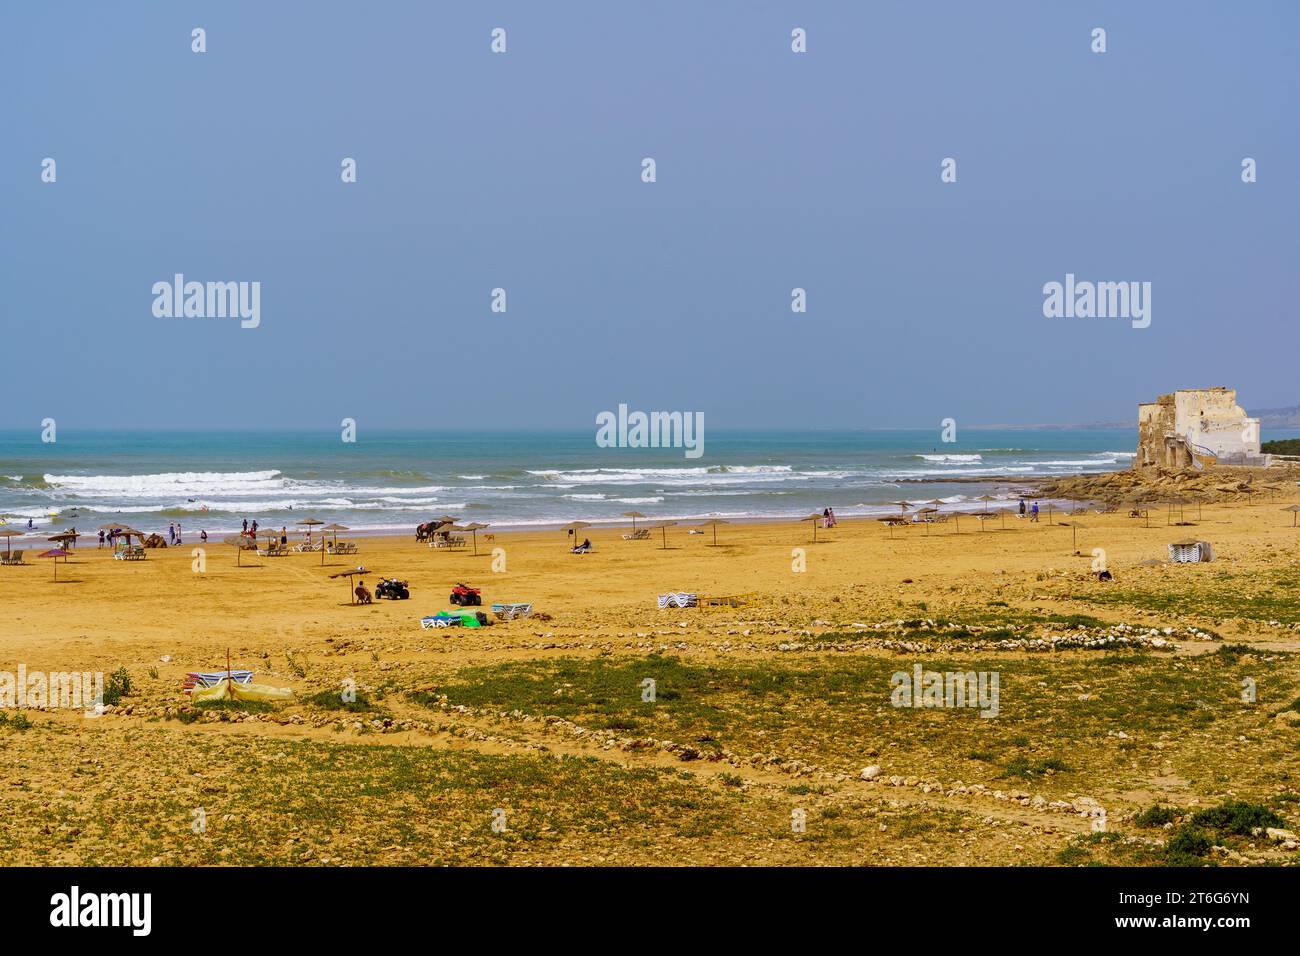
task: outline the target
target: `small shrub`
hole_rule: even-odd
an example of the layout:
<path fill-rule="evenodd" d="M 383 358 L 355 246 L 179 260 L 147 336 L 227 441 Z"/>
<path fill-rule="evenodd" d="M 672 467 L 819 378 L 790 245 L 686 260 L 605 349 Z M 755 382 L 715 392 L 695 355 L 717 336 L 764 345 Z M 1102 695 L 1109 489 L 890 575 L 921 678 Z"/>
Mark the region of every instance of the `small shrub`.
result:
<path fill-rule="evenodd" d="M 1166 843 L 1165 850 L 1166 862 L 1172 865 L 1199 865 L 1202 858 L 1208 855 L 1212 847 L 1212 842 L 1207 832 L 1193 824 L 1184 824 L 1177 829 Z"/>
<path fill-rule="evenodd" d="M 1191 824 L 1220 832 L 1250 837 L 1253 829 L 1272 827 L 1280 828 L 1285 826 L 1285 821 L 1277 813 L 1265 806 L 1244 801 L 1227 801 L 1217 807 L 1207 808 L 1197 812 L 1191 818 Z"/>
<path fill-rule="evenodd" d="M 116 706 L 124 696 L 129 696 L 131 691 L 131 680 L 128 672 L 123 665 L 109 675 L 104 688 L 103 701 L 106 706 Z"/>
<path fill-rule="evenodd" d="M 1180 815 L 1174 808 L 1156 804 L 1142 811 L 1134 819 L 1135 825 L 1142 828 L 1160 828 L 1167 824 L 1176 822 Z"/>

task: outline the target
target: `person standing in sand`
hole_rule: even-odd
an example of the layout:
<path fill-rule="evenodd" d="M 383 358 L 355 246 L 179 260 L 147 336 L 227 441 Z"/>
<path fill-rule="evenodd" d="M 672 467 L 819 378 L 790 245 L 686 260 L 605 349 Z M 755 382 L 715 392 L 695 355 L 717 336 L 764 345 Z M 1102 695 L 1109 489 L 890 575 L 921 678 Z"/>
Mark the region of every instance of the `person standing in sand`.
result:
<path fill-rule="evenodd" d="M 1039 504 L 1035 501 L 1032 506 L 1030 519 L 1031 523 L 1037 523 L 1039 518 Z"/>

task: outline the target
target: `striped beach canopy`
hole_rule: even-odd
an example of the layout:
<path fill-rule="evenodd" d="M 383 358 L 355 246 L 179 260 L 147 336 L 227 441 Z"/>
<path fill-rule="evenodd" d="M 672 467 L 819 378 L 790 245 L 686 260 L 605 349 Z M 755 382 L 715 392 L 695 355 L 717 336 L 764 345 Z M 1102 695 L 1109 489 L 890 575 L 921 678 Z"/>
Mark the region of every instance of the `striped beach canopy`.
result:
<path fill-rule="evenodd" d="M 250 684 L 254 675 L 251 670 L 230 670 L 232 671 L 208 672 L 190 672 L 186 674 L 183 684 L 183 691 L 188 694 L 196 687 L 212 687 L 229 676 L 235 683 Z"/>

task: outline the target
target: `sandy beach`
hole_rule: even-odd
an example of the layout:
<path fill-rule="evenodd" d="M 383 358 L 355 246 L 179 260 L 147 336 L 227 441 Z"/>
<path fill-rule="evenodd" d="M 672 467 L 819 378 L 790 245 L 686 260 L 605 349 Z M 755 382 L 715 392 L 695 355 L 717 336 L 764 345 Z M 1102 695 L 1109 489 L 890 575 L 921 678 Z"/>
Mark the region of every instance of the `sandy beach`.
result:
<path fill-rule="evenodd" d="M 356 557 L 298 553 L 269 559 L 210 542 L 197 572 L 192 546 L 149 551 L 146 561 L 119 562 L 84 538 L 68 563 L 0 568 L 7 599 L 0 630 L 0 670 L 128 672 L 131 691 L 99 719 L 59 709 L 7 711 L 0 750 L 8 778 L 0 842 L 6 863 L 599 863 L 878 863 L 1161 862 L 1134 816 L 1154 803 L 1197 809 L 1232 799 L 1297 801 L 1294 709 L 1300 692 L 1299 535 L 1279 496 L 1251 500 L 1185 507 L 1180 528 L 1158 507 L 1146 519 L 1092 512 L 888 528 L 875 520 L 845 520 L 813 537 L 810 521 L 721 525 L 713 539 L 678 525 L 647 540 L 623 541 L 622 529 L 586 528 L 595 552 L 575 556 L 563 531 L 479 533 L 478 552 L 431 549 L 411 536 L 360 538 Z M 914 667 L 1000 673 L 1000 715 L 891 707 L 891 675 Z M 224 669 L 228 655 L 259 682 L 295 691 L 289 705 L 195 708 L 180 690 L 186 671 Z M 535 617 L 482 628 L 420 629 L 419 617 L 445 609 L 456 581 L 482 588 L 483 602 L 531 601 Z M 409 582 L 412 599 L 353 606 L 339 571 L 356 565 Z M 657 594 L 752 595 L 745 606 L 657 610 Z M 1169 565 L 1165 546 L 1190 536 L 1214 543 L 1213 563 Z M 1246 862 L 1266 862 L 1288 853 L 1266 839 L 1227 850 Z M 1094 550 L 1102 549 L 1114 582 L 1097 581 Z M 1096 806 L 1120 840 L 1096 839 Z M 345 680 L 357 681 L 357 701 L 339 702 Z M 1256 681 L 1258 701 L 1242 702 L 1243 679 Z M 656 681 L 656 700 L 643 701 L 645 678 Z"/>

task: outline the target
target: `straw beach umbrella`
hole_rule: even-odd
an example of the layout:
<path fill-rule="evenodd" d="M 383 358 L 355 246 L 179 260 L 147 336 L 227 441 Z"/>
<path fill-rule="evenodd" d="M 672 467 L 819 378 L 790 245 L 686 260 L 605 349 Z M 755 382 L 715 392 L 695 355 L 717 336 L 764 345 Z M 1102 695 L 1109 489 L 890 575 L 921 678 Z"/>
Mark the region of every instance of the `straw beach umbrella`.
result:
<path fill-rule="evenodd" d="M 350 529 L 337 523 L 332 523 L 322 527 L 321 565 L 324 566 L 326 548 L 324 544 L 324 534 L 329 531 L 332 535 L 334 548 L 337 549 L 337 533 L 340 531 L 346 531 Z"/>
<path fill-rule="evenodd" d="M 1167 500 L 1167 526 L 1170 525 L 1175 506 L 1178 510 L 1180 524 L 1184 522 L 1184 507 L 1188 502 L 1187 498 L 1180 496 L 1173 496 Z"/>
<path fill-rule="evenodd" d="M 54 568 L 54 581 L 57 581 L 57 567 L 58 559 L 62 558 L 66 561 L 70 554 L 68 551 L 62 548 L 52 548 L 42 553 L 39 557 L 46 558 L 51 558 Z"/>
<path fill-rule="evenodd" d="M 930 527 L 933 522 L 931 516 L 939 513 L 939 508 L 928 506 L 917 510 L 916 515 L 922 517 L 922 522 L 925 528 L 925 533 L 927 536 L 930 532 Z"/>
<path fill-rule="evenodd" d="M 236 547 L 237 563 L 237 567 L 242 566 L 241 563 L 242 552 L 245 548 L 248 539 L 241 535 L 231 535 L 223 539 L 223 543 Z"/>
<path fill-rule="evenodd" d="M 1281 510 L 1291 512 L 1293 516 L 1293 528 L 1297 526 L 1297 518 L 1300 517 L 1300 505 L 1292 505 Z"/>
<path fill-rule="evenodd" d="M 306 526 L 307 534 L 307 541 L 309 545 L 311 541 L 312 531 L 312 527 L 323 525 L 324 522 L 313 517 L 311 517 L 295 522 L 299 526 Z"/>
<path fill-rule="evenodd" d="M 481 530 L 490 526 L 488 524 L 475 522 L 471 522 L 463 527 L 462 530 L 471 532 L 473 542 L 473 554 L 477 556 L 477 543 L 476 536 L 477 530 Z"/>
<path fill-rule="evenodd" d="M 1083 526 L 1077 521 L 1066 522 L 1062 521 L 1061 526 L 1066 527 L 1070 527 L 1072 531 L 1072 549 L 1077 552 L 1077 530 Z"/>
<path fill-rule="evenodd" d="M 820 513 L 813 513 L 798 520 L 812 522 L 813 536 L 813 543 L 816 543 L 817 539 L 816 533 L 818 524 L 825 517 Z"/>
<path fill-rule="evenodd" d="M 666 538 L 666 528 L 670 526 L 674 526 L 678 523 L 675 521 L 660 521 L 651 526 L 651 528 L 661 530 L 662 534 L 662 542 L 661 549 L 667 549 Z"/>
<path fill-rule="evenodd" d="M 717 526 L 721 524 L 729 524 L 726 520 L 714 518 L 699 523 L 698 527 L 712 527 L 713 538 L 712 547 L 717 545 L 716 535 L 717 531 Z"/>
<path fill-rule="evenodd" d="M 999 500 L 994 496 L 985 494 L 978 497 L 976 500 L 984 502 L 983 510 L 987 513 L 988 507 L 988 502 Z"/>
<path fill-rule="evenodd" d="M 632 528 L 634 534 L 636 530 L 636 519 L 640 518 L 644 519 L 648 516 L 638 511 L 633 510 L 631 511 L 622 512 L 622 516 L 628 517 L 632 519 Z"/>
<path fill-rule="evenodd" d="M 76 541 L 80 535 L 76 532 L 71 530 L 58 533 L 54 535 L 47 537 L 47 541 L 55 542 L 60 547 L 71 548 L 75 548 Z"/>
<path fill-rule="evenodd" d="M 349 603 L 355 605 L 356 601 L 355 591 L 352 585 L 352 581 L 353 577 L 362 577 L 366 575 L 375 573 L 373 570 L 364 568 L 366 567 L 359 565 L 355 568 L 329 575 L 331 579 L 335 579 L 345 577 L 348 579 L 349 595 Z"/>
<path fill-rule="evenodd" d="M 560 529 L 566 531 L 566 535 L 572 535 L 576 545 L 577 539 L 576 535 L 578 531 L 591 526 L 591 522 L 579 521 L 574 521 L 564 526 Z"/>
<path fill-rule="evenodd" d="M 8 557 L 12 557 L 12 544 L 11 539 L 15 536 L 21 536 L 25 533 L 23 530 L 11 528 L 0 528 L 0 537 L 6 538 L 6 553 Z"/>
<path fill-rule="evenodd" d="M 913 507 L 911 503 L 904 500 L 898 501 L 890 502 L 891 505 L 897 505 L 900 509 L 900 513 L 903 513 Z"/>

